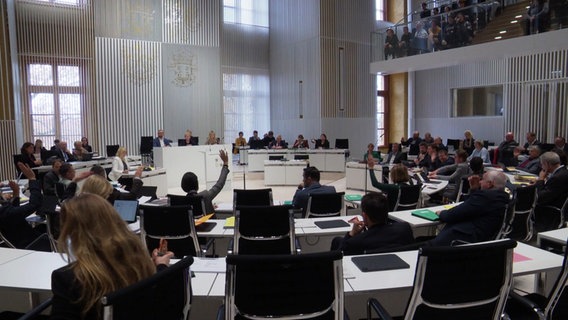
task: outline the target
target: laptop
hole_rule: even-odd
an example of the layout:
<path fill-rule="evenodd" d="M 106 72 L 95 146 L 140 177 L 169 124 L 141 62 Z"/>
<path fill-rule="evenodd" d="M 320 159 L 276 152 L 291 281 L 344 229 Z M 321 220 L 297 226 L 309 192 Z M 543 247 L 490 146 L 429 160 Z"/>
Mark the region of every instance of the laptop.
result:
<path fill-rule="evenodd" d="M 150 202 L 156 199 L 157 199 L 157 186 L 142 186 L 139 192 L 139 196 L 146 196 L 151 198 Z"/>
<path fill-rule="evenodd" d="M 114 204 L 114 208 L 125 222 L 130 223 L 136 222 L 136 216 L 138 212 L 138 200 L 115 200 Z"/>
<path fill-rule="evenodd" d="M 429 178 L 426 172 L 422 171 L 420 173 L 420 177 L 423 183 L 425 183 L 438 184 L 442 182 L 440 181 L 434 181 Z"/>
<path fill-rule="evenodd" d="M 81 162 L 82 161 L 91 161 L 93 158 L 93 153 L 91 152 L 89 153 L 87 153 L 83 154 Z"/>

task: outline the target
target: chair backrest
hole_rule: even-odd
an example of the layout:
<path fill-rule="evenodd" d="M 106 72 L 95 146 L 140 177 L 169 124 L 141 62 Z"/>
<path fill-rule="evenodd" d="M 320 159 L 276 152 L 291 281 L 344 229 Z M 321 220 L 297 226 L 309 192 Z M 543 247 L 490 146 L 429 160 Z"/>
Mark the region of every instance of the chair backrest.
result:
<path fill-rule="evenodd" d="M 295 255 L 228 255 L 226 259 L 227 265 L 225 304 L 225 319 L 251 319 L 260 318 L 265 319 L 270 317 L 292 319 L 343 319 L 343 297 L 342 254 L 338 251 Z M 301 315 L 304 317 L 292 317 Z"/>
<path fill-rule="evenodd" d="M 456 202 L 464 201 L 463 197 L 469 195 L 469 191 L 470 187 L 468 178 L 470 177 L 466 176 L 461 178 L 460 184 L 457 195 L 456 200 Z"/>
<path fill-rule="evenodd" d="M 191 282 L 189 267 L 193 262 L 193 257 L 188 256 L 167 268 L 158 272 L 150 277 L 139 282 L 106 295 L 102 297 L 101 301 L 103 308 L 104 319 L 112 319 L 116 320 L 127 319 L 188 319 L 192 299 Z"/>
<path fill-rule="evenodd" d="M 167 196 L 170 205 L 175 206 L 190 205 L 189 198 L 185 195 L 179 195 L 167 194 Z"/>
<path fill-rule="evenodd" d="M 509 234 L 512 228 L 512 223 L 514 219 L 515 214 L 514 211 L 516 198 L 509 201 L 509 203 L 505 206 L 504 210 L 503 219 L 501 227 L 497 233 L 495 237 L 496 240 L 502 239 L 506 237 L 507 234 Z"/>
<path fill-rule="evenodd" d="M 66 187 L 63 183 L 59 182 L 56 182 L 55 185 L 55 193 L 57 197 L 60 201 L 64 200 Z"/>
<path fill-rule="evenodd" d="M 272 188 L 266 188 L 264 189 L 245 189 L 247 190 L 239 189 L 234 189 L 233 208 L 235 208 L 238 206 L 269 206 L 273 205 Z"/>
<path fill-rule="evenodd" d="M 334 193 L 310 194 L 306 208 L 305 218 L 314 217 L 323 217 L 338 216 L 342 215 L 343 210 L 344 206 L 344 198 L 345 192 L 338 192 Z"/>
<path fill-rule="evenodd" d="M 421 193 L 422 184 L 418 184 L 410 185 L 401 184 L 399 189 L 397 201 L 394 207 L 394 211 L 413 209 L 417 208 L 418 206 Z"/>
<path fill-rule="evenodd" d="M 57 253 L 57 240 L 59 236 L 60 230 L 60 217 L 59 212 L 54 211 L 52 212 L 48 212 L 45 214 L 46 218 L 46 226 L 48 238 L 53 251 Z"/>
<path fill-rule="evenodd" d="M 496 241 L 484 242 L 453 247 L 449 246 L 435 247 L 423 247 L 419 251 L 413 289 L 404 319 L 500 319 L 512 282 L 513 249 L 516 245 L 515 241 L 507 239 Z"/>
<path fill-rule="evenodd" d="M 546 304 L 544 310 L 544 314 L 546 315 L 546 319 L 553 319 L 553 313 L 558 301 L 562 294 L 565 288 L 568 283 L 568 239 L 565 245 L 564 258 L 562 267 L 561 271 L 550 292 L 547 298 Z"/>
<path fill-rule="evenodd" d="M 335 139 L 335 148 L 338 149 L 349 149 L 349 140 L 347 139 Z"/>
<path fill-rule="evenodd" d="M 242 206 L 236 208 L 236 215 L 233 250 L 233 254 L 292 254 L 296 253 L 293 211 L 290 206 Z"/>
<path fill-rule="evenodd" d="M 189 205 L 184 206 L 141 206 L 140 225 L 142 238 L 150 252 L 159 246 L 159 241 L 162 237 L 168 241 L 168 249 L 174 253 L 176 257 L 183 257 L 188 255 L 195 256 L 202 256 L 195 229 L 194 219 Z"/>
<path fill-rule="evenodd" d="M 511 221 L 510 228 L 507 233 L 508 237 L 520 241 L 524 240 L 526 241 L 531 239 L 533 234 L 533 223 L 534 209 L 536 205 L 537 196 L 536 185 L 531 185 L 523 187 L 518 187 L 515 192 L 516 202 L 515 200 L 513 221 Z"/>
<path fill-rule="evenodd" d="M 116 154 L 120 146 L 118 145 L 107 145 L 106 148 L 106 153 L 107 157 L 112 157 L 116 156 Z"/>

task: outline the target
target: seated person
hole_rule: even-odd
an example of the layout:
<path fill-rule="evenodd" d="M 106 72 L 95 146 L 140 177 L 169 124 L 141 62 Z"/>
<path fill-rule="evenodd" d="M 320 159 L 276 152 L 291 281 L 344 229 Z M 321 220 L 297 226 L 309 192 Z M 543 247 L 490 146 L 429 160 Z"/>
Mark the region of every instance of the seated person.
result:
<path fill-rule="evenodd" d="M 77 183 L 82 180 L 85 179 L 91 175 L 91 171 L 86 171 L 76 175 L 75 169 L 73 167 L 70 163 L 65 163 L 60 166 L 59 172 L 61 178 L 59 182 L 65 186 L 64 195 L 56 194 L 59 199 L 63 200 L 68 199 L 75 196 L 77 187 Z"/>
<path fill-rule="evenodd" d="M 61 209 L 61 229 L 58 241 L 59 252 L 64 253 L 70 257 L 70 264 L 53 271 L 51 278 L 53 298 L 51 313 L 52 319 L 101 319 L 102 309 L 100 300 L 106 294 L 138 282 L 164 269 L 169 265 L 173 252 L 167 252 L 161 256 L 156 248 L 150 257 L 147 249 L 138 236 L 130 230 L 112 206 L 105 200 L 97 195 L 85 193 L 65 202 Z M 163 318 L 171 318 L 171 315 Z"/>
<path fill-rule="evenodd" d="M 239 148 L 237 147 L 242 147 L 247 145 L 247 142 L 245 138 L 243 136 L 244 134 L 241 130 L 238 134 L 238 136 L 235 140 L 235 147 L 233 151 L 234 154 L 238 154 L 239 152 Z"/>
<path fill-rule="evenodd" d="M 324 186 L 319 183 L 320 179 L 320 173 L 317 168 L 312 166 L 304 169 L 303 176 L 303 181 L 298 187 L 294 195 L 292 204 L 294 208 L 298 209 L 302 209 L 303 214 L 305 214 L 310 194 L 327 194 L 336 192 L 335 187 L 331 186 Z"/>
<path fill-rule="evenodd" d="M 505 136 L 505 140 L 501 142 L 498 148 L 498 162 L 503 164 L 506 166 L 517 166 L 516 161 L 514 158 L 514 150 L 519 144 L 514 140 L 514 136 L 512 132 L 507 132 Z"/>
<path fill-rule="evenodd" d="M 367 150 L 363 155 L 363 161 L 365 162 L 367 161 L 369 157 L 373 158 L 375 161 L 380 163 L 382 160 L 380 152 L 378 149 L 378 147 L 376 151 L 374 149 L 374 145 L 373 143 L 369 143 L 367 149 Z"/>
<path fill-rule="evenodd" d="M 373 169 L 375 164 L 373 160 L 368 161 L 369 172 L 371 180 L 372 186 L 380 190 L 387 195 L 389 202 L 389 211 L 393 210 L 396 204 L 398 198 L 398 194 L 400 189 L 402 185 L 412 185 L 413 183 L 408 174 L 408 170 L 405 166 L 401 165 L 395 165 L 390 171 L 390 180 L 393 182 L 388 184 L 379 182 L 376 177 Z"/>
<path fill-rule="evenodd" d="M 390 165 L 402 163 L 402 161 L 406 161 L 407 159 L 407 155 L 406 153 L 401 151 L 400 146 L 398 143 L 393 143 L 391 152 L 389 152 L 387 157 L 386 160 L 382 164 L 386 165 Z"/>
<path fill-rule="evenodd" d="M 60 181 L 60 175 L 59 171 L 61 166 L 62 166 L 62 160 L 57 158 L 53 161 L 52 166 L 52 170 L 45 174 L 43 178 L 43 191 L 44 195 L 56 195 L 56 189 L 55 184 Z"/>
<path fill-rule="evenodd" d="M 445 223 L 444 227 L 440 232 L 429 244 L 435 246 L 449 246 L 456 240 L 472 243 L 477 242 L 488 241 L 494 239 L 502 226 L 505 209 L 509 202 L 510 196 L 505 190 L 505 186 L 507 179 L 504 173 L 497 171 L 489 171 L 483 175 L 481 180 L 476 174 L 469 177 L 470 188 L 470 195 L 463 203 L 448 210 L 437 211 L 436 213 L 440 218 L 440 222 Z"/>
<path fill-rule="evenodd" d="M 528 147 L 529 155 L 524 161 L 520 162 L 516 169 L 537 175 L 540 173 L 541 169 L 540 156 L 541 152 L 540 148 L 536 145 L 532 145 Z M 522 148 L 516 147 L 514 152 L 514 156 L 517 157 L 523 152 Z"/>
<path fill-rule="evenodd" d="M 463 150 L 458 150 L 456 154 L 456 160 L 455 164 L 444 166 L 428 174 L 429 178 L 444 180 L 450 181 L 443 193 L 443 197 L 455 201 L 457 196 L 458 190 L 462 180 L 462 177 L 465 177 L 471 174 L 471 170 L 466 160 L 467 158 L 467 152 Z"/>
<path fill-rule="evenodd" d="M 65 162 L 71 162 L 76 160 L 71 151 L 68 150 L 68 146 L 66 141 L 60 141 L 56 146 L 55 150 L 53 150 L 53 154 L 60 159 L 61 159 Z"/>
<path fill-rule="evenodd" d="M 454 158 L 449 156 L 448 153 L 447 149 L 442 148 L 438 150 L 439 168 L 449 165 L 451 165 L 455 163 L 455 159 Z"/>
<path fill-rule="evenodd" d="M 427 143 L 427 144 L 431 144 L 434 143 L 434 139 L 431 134 L 430 132 L 426 132 L 424 135 L 424 139 L 421 141 Z"/>
<path fill-rule="evenodd" d="M 248 144 L 252 149 L 259 149 L 260 143 L 258 142 L 262 140 L 260 138 L 258 135 L 258 131 L 256 130 L 253 131 L 253 136 L 249 137 Z"/>
<path fill-rule="evenodd" d="M 208 135 L 206 142 L 207 145 L 212 145 L 219 144 L 218 137 L 217 139 L 216 134 L 214 130 L 211 130 Z"/>
<path fill-rule="evenodd" d="M 363 221 L 354 221 L 352 228 L 343 238 L 339 237 L 333 239 L 331 250 L 341 250 L 346 255 L 362 254 L 367 250 L 395 248 L 413 243 L 414 241 L 412 230 L 410 226 L 407 222 L 397 222 L 391 223 L 388 219 L 389 205 L 388 200 L 383 194 L 376 192 L 370 192 L 363 197 L 361 201 L 361 213 Z"/>
<path fill-rule="evenodd" d="M 442 139 L 441 137 L 437 136 L 438 137 L 434 138 L 434 143 L 432 143 L 438 147 L 438 150 L 442 150 L 443 149 L 447 150 L 447 147 L 443 144 Z"/>
<path fill-rule="evenodd" d="M 322 133 L 320 136 L 320 139 L 316 140 L 315 143 L 315 149 L 329 149 L 330 147 L 329 140 L 328 140 L 326 135 Z"/>
<path fill-rule="evenodd" d="M 17 165 L 22 173 L 29 181 L 30 198 L 27 204 L 20 206 L 20 189 L 18 184 L 14 181 L 9 181 L 9 186 L 12 191 L 11 195 L 11 199 L 5 199 L 2 194 L 0 209 L 0 230 L 5 238 L 14 246 L 19 249 L 27 249 L 51 252 L 51 248 L 48 237 L 43 235 L 45 231 L 37 228 L 33 228 L 25 219 L 41 207 L 43 199 L 39 182 L 36 178 L 35 173 L 26 165 L 19 161 Z"/>
<path fill-rule="evenodd" d="M 25 142 L 20 149 L 21 153 L 20 155 L 16 156 L 16 160 L 17 162 L 21 162 L 30 167 L 31 168 L 37 167 L 42 165 L 42 163 L 41 159 L 36 159 L 35 155 L 34 154 L 34 144 L 30 142 Z M 20 172 L 19 168 L 15 162 L 17 171 Z"/>
<path fill-rule="evenodd" d="M 542 170 L 539 174 L 536 184 L 537 188 L 537 201 L 535 209 L 535 229 L 539 232 L 557 229 L 560 223 L 560 217 L 557 210 L 552 208 L 561 208 L 568 197 L 568 171 L 565 166 L 561 164 L 559 155 L 555 152 L 545 152 L 540 158 Z"/>
<path fill-rule="evenodd" d="M 165 135 L 165 133 L 163 129 L 159 129 L 157 133 L 157 137 L 153 140 L 153 147 L 171 147 L 171 140 L 166 138 Z"/>
<path fill-rule="evenodd" d="M 419 146 L 422 141 L 422 140 L 419 135 L 419 131 L 415 131 L 412 137 L 406 140 L 402 136 L 401 140 L 401 144 L 404 146 L 408 146 L 409 150 L 408 154 L 411 155 L 417 155 L 419 151 Z"/>
<path fill-rule="evenodd" d="M 140 195 L 143 184 L 141 177 L 144 167 L 139 165 L 132 179 L 132 186 L 129 191 L 115 189 L 107 179 L 105 169 L 99 165 L 94 165 L 90 170 L 91 176 L 87 177 L 80 189 L 80 193 L 84 193 L 86 192 L 96 194 L 108 200 L 113 205 L 115 200 L 136 200 Z M 71 190 L 71 188 L 77 189 L 77 183 L 73 182 L 68 186 L 67 190 Z"/>
<path fill-rule="evenodd" d="M 441 162 L 439 158 L 438 157 L 438 153 L 439 149 L 436 145 L 432 144 L 427 147 L 427 155 L 425 156 L 424 163 L 425 161 L 423 168 L 426 168 L 428 172 L 429 172 L 433 171 L 437 169 L 441 166 Z"/>
<path fill-rule="evenodd" d="M 284 140 L 282 140 L 282 136 L 280 135 L 278 135 L 274 141 L 269 144 L 269 148 L 272 149 L 284 149 L 286 148 L 286 144 Z"/>
<path fill-rule="evenodd" d="M 476 157 L 480 157 L 483 161 L 483 163 L 488 164 L 492 163 L 491 162 L 488 150 L 484 147 L 482 141 L 478 140 L 475 140 L 474 143 L 475 148 L 467 159 L 469 162 L 472 158 Z"/>
<path fill-rule="evenodd" d="M 301 133 L 296 140 L 293 145 L 293 148 L 309 148 L 309 145 L 307 140 L 305 140 L 303 135 Z"/>
<path fill-rule="evenodd" d="M 195 195 L 203 197 L 205 204 L 206 214 L 215 213 L 214 207 L 212 201 L 219 193 L 224 187 L 227 176 L 230 172 L 228 166 L 228 155 L 224 150 L 220 150 L 219 155 L 222 161 L 223 161 L 223 165 L 218 180 L 215 184 L 210 190 L 205 190 L 198 193 L 199 186 L 198 177 L 192 172 L 186 172 L 183 176 L 181 182 L 181 187 L 183 191 L 187 193 L 187 196 L 191 196 Z"/>
<path fill-rule="evenodd" d="M 84 148 L 83 149 L 83 145 L 81 141 L 76 141 L 74 142 L 73 157 L 74 157 L 76 161 L 81 161 L 86 160 L 86 156 L 89 152 Z"/>
<path fill-rule="evenodd" d="M 178 146 L 183 146 L 198 145 L 198 138 L 192 136 L 192 131 L 188 129 L 184 134 L 184 138 L 178 141 Z"/>
<path fill-rule="evenodd" d="M 87 137 L 82 137 L 81 140 L 81 145 L 86 151 L 90 153 L 93 152 L 92 146 L 90 145 Z"/>
<path fill-rule="evenodd" d="M 529 147 L 532 146 L 537 146 L 541 143 L 540 142 L 536 137 L 536 133 L 534 132 L 527 132 L 526 137 L 526 142 L 523 146 L 523 154 L 529 154 Z"/>

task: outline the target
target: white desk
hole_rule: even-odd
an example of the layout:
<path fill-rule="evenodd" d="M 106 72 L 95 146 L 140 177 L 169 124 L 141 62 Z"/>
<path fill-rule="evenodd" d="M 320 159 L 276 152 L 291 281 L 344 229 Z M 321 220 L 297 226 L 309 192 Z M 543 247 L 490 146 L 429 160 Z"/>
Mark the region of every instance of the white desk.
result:
<path fill-rule="evenodd" d="M 168 194 L 167 177 L 167 173 L 165 168 L 158 168 L 151 171 L 143 171 L 141 177 L 144 186 L 156 186 L 157 188 L 156 195 L 159 197 L 163 197 Z M 135 171 L 129 171 L 129 174 L 124 174 L 120 177 L 129 178 L 135 177 L 134 176 Z"/>
<path fill-rule="evenodd" d="M 36 292 L 47 292 L 51 291 L 51 275 L 52 271 L 68 264 L 59 253 L 39 252 L 36 251 L 22 256 L 7 263 L 0 265 L 0 287 L 21 291 Z"/>
<path fill-rule="evenodd" d="M 269 159 L 272 156 L 281 156 L 288 160 L 295 160 L 295 156 L 298 155 L 308 156 L 310 166 L 314 166 L 324 172 L 345 172 L 345 154 L 349 151 L 342 149 L 257 149 L 257 150 L 248 150 L 248 168 L 251 172 L 264 170 L 264 161 Z"/>
<path fill-rule="evenodd" d="M 14 260 L 35 252 L 35 251 L 19 249 L 8 248 L 4 248 L 0 247 L 0 265 L 2 265 L 6 263 L 8 263 Z"/>
<path fill-rule="evenodd" d="M 537 238 L 537 243 L 540 248 L 550 247 L 561 250 L 563 249 L 566 250 L 565 245 L 566 247 L 568 236 L 568 228 L 562 228 L 560 229 L 538 233 Z"/>
<path fill-rule="evenodd" d="M 306 166 L 307 166 L 308 162 L 304 160 L 276 161 L 270 160 L 264 160 L 264 183 L 266 186 L 273 185 L 298 185 L 302 181 L 303 171 Z"/>
<path fill-rule="evenodd" d="M 368 167 L 366 163 L 361 163 L 352 161 L 346 163 L 346 177 L 345 175 L 346 183 L 346 189 L 362 190 L 375 191 L 380 191 L 380 190 L 372 186 L 370 178 L 368 172 Z M 382 175 L 383 177 L 382 169 L 383 169 L 381 165 L 377 165 L 374 167 L 374 171 L 376 178 L 380 181 L 382 181 Z M 366 188 L 364 187 L 366 182 Z"/>

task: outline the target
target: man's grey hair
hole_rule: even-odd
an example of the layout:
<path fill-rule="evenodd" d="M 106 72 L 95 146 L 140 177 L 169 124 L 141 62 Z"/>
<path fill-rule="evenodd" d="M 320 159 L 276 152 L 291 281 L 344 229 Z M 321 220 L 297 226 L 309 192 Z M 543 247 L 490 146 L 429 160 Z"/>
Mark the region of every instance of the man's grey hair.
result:
<path fill-rule="evenodd" d="M 554 166 L 560 164 L 560 159 L 559 155 L 555 152 L 549 151 L 550 152 L 546 152 L 539 158 L 541 159 L 541 163 L 546 163 L 549 165 Z"/>
<path fill-rule="evenodd" d="M 486 176 L 488 181 L 491 181 L 495 189 L 504 189 L 507 181 L 507 177 L 504 173 L 497 171 L 488 171 Z"/>
<path fill-rule="evenodd" d="M 540 155 L 541 151 L 540 147 L 539 147 L 535 145 L 528 147 L 528 151 L 531 151 L 536 150 Z"/>

